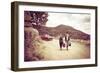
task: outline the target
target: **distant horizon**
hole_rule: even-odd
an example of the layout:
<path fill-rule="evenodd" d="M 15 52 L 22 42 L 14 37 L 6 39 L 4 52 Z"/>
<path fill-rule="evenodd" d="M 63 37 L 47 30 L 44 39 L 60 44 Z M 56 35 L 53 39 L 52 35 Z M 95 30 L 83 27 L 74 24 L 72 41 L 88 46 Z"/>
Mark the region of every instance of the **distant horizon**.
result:
<path fill-rule="evenodd" d="M 58 25 L 54 27 L 46 26 L 47 27 L 54 28 L 59 26 L 62 25 L 63 26 L 64 25 L 65 26 L 72 27 L 72 28 L 82 32 L 86 34 L 91 35 L 85 32 L 75 28 L 69 25 L 60 24 L 60 25 Z"/>

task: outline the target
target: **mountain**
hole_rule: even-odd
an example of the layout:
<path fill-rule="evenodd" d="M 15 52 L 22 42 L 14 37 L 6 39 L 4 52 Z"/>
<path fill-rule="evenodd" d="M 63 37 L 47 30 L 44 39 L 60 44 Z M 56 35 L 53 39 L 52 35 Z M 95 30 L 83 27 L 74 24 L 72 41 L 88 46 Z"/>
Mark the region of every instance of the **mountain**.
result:
<path fill-rule="evenodd" d="M 49 35 L 57 37 L 58 36 L 61 34 L 64 35 L 66 32 L 71 35 L 71 38 L 76 39 L 90 40 L 90 35 L 85 33 L 70 26 L 64 25 L 60 25 L 56 27 L 52 27 L 40 26 L 34 26 L 34 28 L 35 28 L 39 31 L 40 35 L 45 34 L 49 34 Z"/>

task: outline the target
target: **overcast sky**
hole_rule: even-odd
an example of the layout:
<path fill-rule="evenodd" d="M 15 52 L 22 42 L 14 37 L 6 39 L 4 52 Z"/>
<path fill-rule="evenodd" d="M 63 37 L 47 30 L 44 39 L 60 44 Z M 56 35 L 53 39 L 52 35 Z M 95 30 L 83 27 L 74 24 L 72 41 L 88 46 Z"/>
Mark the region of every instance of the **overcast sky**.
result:
<path fill-rule="evenodd" d="M 90 26 L 91 28 L 90 23 L 90 14 L 79 14 L 65 13 L 47 13 L 49 14 L 48 19 L 46 26 L 51 27 L 55 27 L 61 24 L 62 24 L 66 25 L 71 26 L 86 33 L 90 34 Z"/>

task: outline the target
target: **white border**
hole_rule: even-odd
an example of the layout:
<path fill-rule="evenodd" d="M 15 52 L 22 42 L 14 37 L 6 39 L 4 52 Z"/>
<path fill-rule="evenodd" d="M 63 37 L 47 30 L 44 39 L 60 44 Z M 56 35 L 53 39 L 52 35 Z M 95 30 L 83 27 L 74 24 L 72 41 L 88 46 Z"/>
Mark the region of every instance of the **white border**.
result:
<path fill-rule="evenodd" d="M 79 8 L 81 9 L 77 8 L 67 8 L 53 7 L 49 7 L 45 6 L 47 7 L 39 6 L 30 6 L 20 5 L 19 8 L 19 52 L 18 50 L 19 54 L 18 56 L 19 58 L 19 62 L 18 60 L 19 64 L 19 68 L 29 68 L 33 67 L 31 68 L 38 67 L 46 67 L 50 66 L 48 67 L 52 66 L 56 66 L 69 65 L 75 65 L 90 64 L 95 64 L 95 27 L 94 29 L 95 25 L 95 10 L 91 9 L 83 9 Z M 27 11 L 48 11 L 53 12 L 51 11 L 56 12 L 66 12 L 81 13 L 90 13 L 91 15 L 91 35 L 92 33 L 91 38 L 91 58 L 89 59 L 72 60 L 55 61 L 40 61 L 28 62 L 24 62 L 24 13 L 25 9 Z"/>

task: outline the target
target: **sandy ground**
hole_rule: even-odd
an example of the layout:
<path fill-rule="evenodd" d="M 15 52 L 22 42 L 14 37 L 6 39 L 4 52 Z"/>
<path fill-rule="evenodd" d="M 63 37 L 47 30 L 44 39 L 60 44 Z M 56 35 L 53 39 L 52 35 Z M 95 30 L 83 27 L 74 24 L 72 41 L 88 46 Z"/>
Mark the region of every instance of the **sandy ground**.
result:
<path fill-rule="evenodd" d="M 69 50 L 66 50 L 66 48 L 63 48 L 63 50 L 60 50 L 59 45 L 59 41 L 56 39 L 51 40 L 53 41 L 45 41 L 43 42 L 45 47 L 42 51 L 42 56 L 43 54 L 44 58 L 43 60 L 58 60 L 71 59 L 83 59 L 90 58 L 90 49 L 89 45 L 86 45 L 86 43 L 81 43 L 77 41 L 71 41 L 71 47 L 70 45 Z"/>

